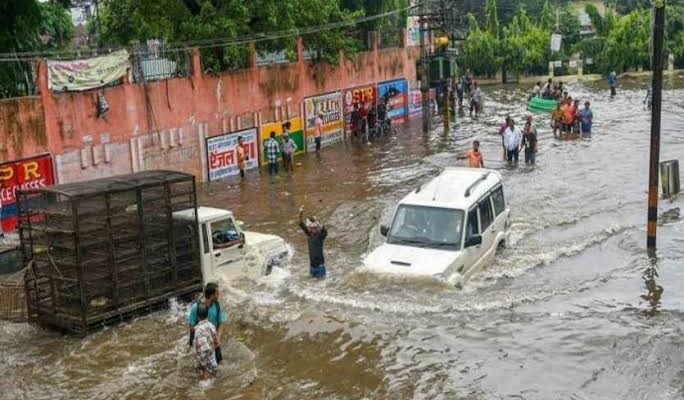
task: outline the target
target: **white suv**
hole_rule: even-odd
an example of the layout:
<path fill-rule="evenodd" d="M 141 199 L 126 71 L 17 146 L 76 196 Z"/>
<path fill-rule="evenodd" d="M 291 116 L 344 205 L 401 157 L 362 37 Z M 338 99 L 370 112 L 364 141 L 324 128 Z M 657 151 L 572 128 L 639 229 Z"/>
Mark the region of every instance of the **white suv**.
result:
<path fill-rule="evenodd" d="M 505 202 L 501 176 L 497 171 L 484 169 L 462 168 L 447 168 L 439 175 L 424 185 L 417 188 L 401 200 L 396 208 L 391 226 L 381 226 L 381 234 L 387 237 L 387 241 L 368 255 L 364 261 L 364 269 L 371 272 L 420 276 L 431 276 L 459 286 L 475 272 L 491 261 L 499 248 L 505 247 L 507 243 L 510 211 Z"/>

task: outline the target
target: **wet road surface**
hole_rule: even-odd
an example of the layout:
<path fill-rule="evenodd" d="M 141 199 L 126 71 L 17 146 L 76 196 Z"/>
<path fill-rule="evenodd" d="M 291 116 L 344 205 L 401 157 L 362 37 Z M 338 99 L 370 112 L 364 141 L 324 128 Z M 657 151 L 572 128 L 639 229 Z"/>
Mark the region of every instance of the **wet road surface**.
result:
<path fill-rule="evenodd" d="M 487 87 L 486 113 L 477 120 L 461 118 L 446 137 L 438 124 L 430 134 L 422 134 L 419 120 L 403 126 L 397 136 L 368 145 L 340 145 L 303 158 L 293 177 L 250 173 L 245 183 L 232 180 L 205 185 L 200 196 L 201 204 L 232 209 L 250 230 L 278 234 L 293 245 L 295 252 L 289 271 L 278 270 L 257 282 L 241 282 L 222 289 L 222 299 L 229 314 L 229 341 L 224 347 L 225 362 L 220 378 L 202 385 L 196 381 L 184 327 L 186 305 L 172 302 L 170 309 L 78 339 L 20 324 L 0 323 L 0 398 L 163 399 L 173 398 L 242 399 L 675 399 L 684 398 L 684 223 L 678 219 L 659 226 L 657 261 L 649 260 L 644 250 L 650 118 L 642 108 L 645 80 L 624 81 L 616 99 L 608 99 L 605 82 L 570 86 L 571 95 L 592 102 L 595 123 L 591 139 L 561 142 L 551 136 L 547 116 L 534 117 L 540 135 L 536 166 L 507 169 L 502 159 L 498 126 L 507 113 L 520 121 L 525 114 L 523 90 L 511 86 Z M 396 202 L 418 184 L 439 173 L 441 167 L 463 165 L 457 158 L 476 137 L 481 141 L 487 167 L 502 171 L 506 198 L 512 211 L 511 245 L 490 266 L 459 290 L 431 281 L 380 278 L 357 271 L 364 254 L 381 243 L 379 223 L 388 222 Z M 305 239 L 295 224 L 300 203 L 325 222 L 330 233 L 326 249 L 329 278 L 322 282 L 309 281 Z M 684 158 L 684 92 L 681 77 L 668 82 L 664 96 L 661 160 Z M 660 202 L 660 211 L 684 205 L 681 200 Z"/>

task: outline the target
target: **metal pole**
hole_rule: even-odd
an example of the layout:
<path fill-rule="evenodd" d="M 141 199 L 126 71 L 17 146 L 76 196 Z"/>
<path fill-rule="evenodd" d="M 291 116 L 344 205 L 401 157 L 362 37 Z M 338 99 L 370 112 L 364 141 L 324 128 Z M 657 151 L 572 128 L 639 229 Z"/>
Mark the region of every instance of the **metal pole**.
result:
<path fill-rule="evenodd" d="M 447 80 L 445 97 L 444 106 L 444 135 L 448 135 L 450 128 L 450 112 L 451 104 L 450 100 L 451 90 L 451 85 L 450 80 Z"/>
<path fill-rule="evenodd" d="M 426 12 L 427 1 L 422 1 L 420 5 L 420 27 L 419 32 L 420 36 L 421 66 L 422 71 L 421 82 L 422 109 L 423 127 L 423 132 L 429 132 L 430 126 L 429 93 L 429 75 L 427 59 L 428 54 L 425 37 L 428 31 L 427 27 Z"/>
<path fill-rule="evenodd" d="M 663 42 L 665 18 L 665 0 L 655 0 L 654 5 L 653 50 L 652 101 L 652 109 L 651 132 L 650 155 L 648 207 L 647 242 L 647 249 L 653 252 L 656 248 L 657 214 L 658 200 L 658 174 L 661 116 L 662 90 L 663 54 Z"/>
<path fill-rule="evenodd" d="M 95 8 L 95 13 L 97 28 L 97 35 L 98 47 L 102 47 L 103 45 L 102 30 L 99 12 L 99 0 L 95 0 L 94 2 Z"/>

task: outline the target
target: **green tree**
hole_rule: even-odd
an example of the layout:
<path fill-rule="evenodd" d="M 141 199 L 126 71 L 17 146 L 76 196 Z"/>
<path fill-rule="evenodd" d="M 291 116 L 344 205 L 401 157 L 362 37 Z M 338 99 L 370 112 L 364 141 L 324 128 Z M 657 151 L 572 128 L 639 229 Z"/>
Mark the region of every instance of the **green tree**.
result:
<path fill-rule="evenodd" d="M 499 28 L 499 23 L 498 10 L 496 0 L 486 0 L 485 12 L 486 22 L 485 29 L 490 33 L 499 38 L 500 33 Z"/>
<path fill-rule="evenodd" d="M 324 61 L 336 66 L 341 53 L 348 57 L 352 56 L 359 50 L 360 44 L 353 36 L 354 26 L 341 29 L 330 29 L 303 36 L 304 47 L 314 54 L 314 60 L 319 62 Z M 337 22 L 349 22 L 363 15 L 364 10 L 351 11 L 341 9 L 338 1 L 324 0 L 298 0 L 297 26 L 304 26 L 302 27 L 321 25 Z"/>
<path fill-rule="evenodd" d="M 40 3 L 34 0 L 6 0 L 0 3 L 0 52 L 7 53 L 40 52 L 48 50 L 63 49 L 68 47 L 73 36 L 73 28 L 69 14 L 60 4 Z M 23 96 L 32 93 L 35 85 L 34 69 L 31 61 L 17 61 L 8 61 L 0 62 L 0 97 L 7 97 Z"/>
<path fill-rule="evenodd" d="M 589 17 L 592 23 L 592 25 L 595 31 L 596 35 L 601 36 L 605 36 L 607 32 L 606 24 L 604 18 L 600 14 L 598 10 L 595 5 L 589 3 L 585 5 L 585 12 Z"/>
<path fill-rule="evenodd" d="M 550 40 L 550 31 L 544 29 L 536 25 L 532 22 L 524 8 L 520 8 L 512 20 L 504 29 L 504 38 L 502 43 L 503 67 L 510 71 L 523 71 L 529 73 L 542 73 L 546 71 L 550 54 L 549 46 Z"/>
<path fill-rule="evenodd" d="M 254 37 L 259 51 L 286 50 L 289 57 L 294 58 L 294 41 L 297 30 L 331 23 L 348 22 L 364 14 L 364 9 L 353 11 L 343 9 L 337 0 L 117 0 L 106 0 L 101 6 L 102 35 L 113 45 L 126 45 L 132 42 L 141 42 L 154 38 L 174 42 L 198 43 L 202 45 L 202 59 L 204 68 L 217 71 L 245 67 L 249 55 L 249 46 L 245 43 L 220 46 L 221 42 L 229 42 L 231 38 L 243 37 Z M 346 27 L 321 31 L 303 36 L 305 47 L 313 54 L 316 61 L 326 61 L 335 65 L 339 60 L 340 53 L 350 56 L 359 49 L 358 42 Z M 291 36 L 269 38 L 269 34 L 276 31 L 293 31 Z"/>
<path fill-rule="evenodd" d="M 651 15 L 650 11 L 636 10 L 625 16 L 618 19 L 614 27 L 607 36 L 605 47 L 605 71 L 611 68 L 622 71 L 628 68 L 649 67 L 650 61 L 650 55 Z"/>
<path fill-rule="evenodd" d="M 468 20 L 469 32 L 466 40 L 463 42 L 459 58 L 459 64 L 466 68 L 470 68 L 476 74 L 482 75 L 483 74 L 490 76 L 496 73 L 500 68 L 502 59 L 499 55 L 499 39 L 491 32 L 481 30 L 477 21 L 473 14 L 468 14 Z"/>
<path fill-rule="evenodd" d="M 409 13 L 405 11 L 400 13 L 370 21 L 360 23 L 356 26 L 357 32 L 357 37 L 367 45 L 368 33 L 372 31 L 379 33 L 382 46 L 399 46 L 401 39 L 401 31 L 406 27 L 406 18 Z M 363 11 L 365 15 L 378 15 L 389 11 L 401 9 L 407 7 L 409 2 L 408 0 L 340 0 L 339 2 L 342 9 L 354 12 Z"/>
<path fill-rule="evenodd" d="M 554 13 L 549 3 L 549 0 L 545 0 L 540 15 L 539 19 L 541 28 L 547 30 L 552 30 L 555 24 L 555 18 Z"/>

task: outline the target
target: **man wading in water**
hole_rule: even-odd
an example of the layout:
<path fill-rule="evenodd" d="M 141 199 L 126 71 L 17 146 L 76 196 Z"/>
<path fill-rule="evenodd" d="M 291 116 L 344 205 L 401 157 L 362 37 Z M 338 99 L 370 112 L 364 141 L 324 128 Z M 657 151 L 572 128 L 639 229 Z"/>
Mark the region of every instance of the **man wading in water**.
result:
<path fill-rule="evenodd" d="M 310 217 L 305 220 L 303 218 L 304 207 L 302 205 L 299 210 L 299 226 L 307 236 L 310 262 L 310 277 L 322 279 L 326 277 L 326 270 L 323 252 L 324 241 L 327 236 L 327 229 L 319 223 L 315 217 Z"/>
<path fill-rule="evenodd" d="M 190 336 L 188 341 L 191 347 L 194 343 L 195 329 L 198 325 L 200 321 L 198 314 L 198 307 L 200 303 L 207 308 L 207 314 L 206 319 L 216 328 L 217 332 L 215 347 L 215 356 L 217 364 L 222 362 L 222 354 L 220 345 L 223 336 L 224 328 L 227 322 L 227 315 L 221 308 L 219 301 L 219 292 L 217 283 L 208 283 L 204 290 L 204 297 L 193 304 L 191 308 L 187 319 Z"/>

